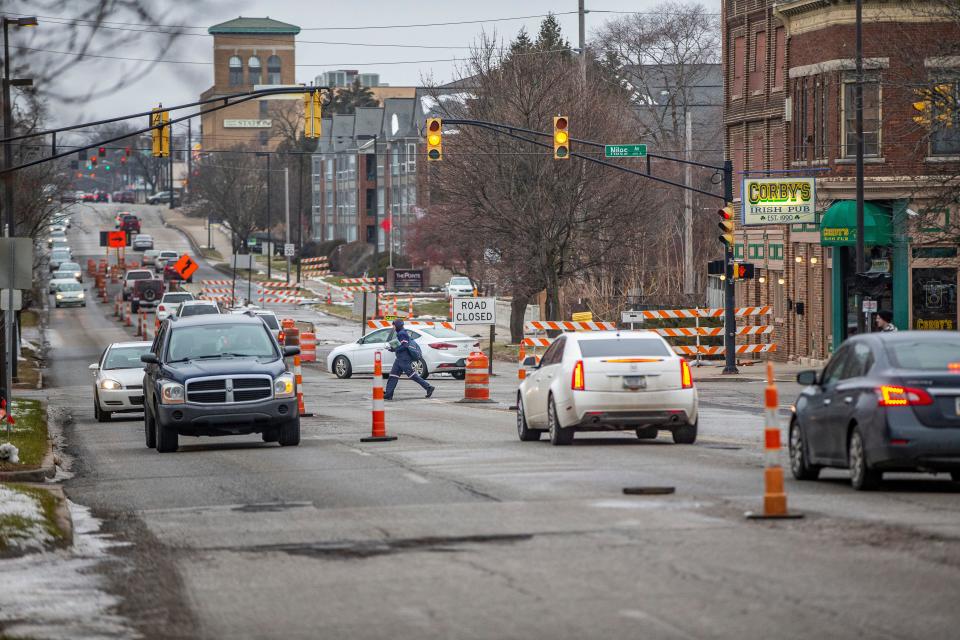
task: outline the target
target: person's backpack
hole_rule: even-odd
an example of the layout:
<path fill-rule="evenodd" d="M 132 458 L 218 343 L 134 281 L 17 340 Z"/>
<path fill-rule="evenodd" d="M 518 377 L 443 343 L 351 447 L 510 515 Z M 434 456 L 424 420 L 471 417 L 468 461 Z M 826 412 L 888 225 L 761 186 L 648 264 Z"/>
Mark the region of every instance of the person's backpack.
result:
<path fill-rule="evenodd" d="M 411 337 L 407 344 L 407 349 L 412 359 L 422 359 L 422 352 L 419 346 L 415 340 Z"/>

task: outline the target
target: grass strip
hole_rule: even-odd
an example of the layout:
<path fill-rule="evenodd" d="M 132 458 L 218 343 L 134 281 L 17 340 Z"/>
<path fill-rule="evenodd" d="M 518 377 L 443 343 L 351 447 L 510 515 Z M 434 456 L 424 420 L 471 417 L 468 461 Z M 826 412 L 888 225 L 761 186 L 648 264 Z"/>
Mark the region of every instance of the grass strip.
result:
<path fill-rule="evenodd" d="M 45 408 L 39 400 L 27 399 L 13 399 L 12 404 L 12 413 L 16 424 L 12 426 L 12 431 L 8 432 L 6 423 L 0 425 L 0 443 L 11 442 L 18 448 L 20 461 L 17 465 L 6 461 L 0 461 L 0 470 L 4 471 L 19 470 L 27 470 L 39 468 L 47 451 L 47 421 Z"/>

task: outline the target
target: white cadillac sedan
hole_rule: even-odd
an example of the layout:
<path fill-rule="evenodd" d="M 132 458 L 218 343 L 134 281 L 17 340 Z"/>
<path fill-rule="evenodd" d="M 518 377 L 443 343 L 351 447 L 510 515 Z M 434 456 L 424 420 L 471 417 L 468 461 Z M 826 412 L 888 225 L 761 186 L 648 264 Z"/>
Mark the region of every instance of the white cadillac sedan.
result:
<path fill-rule="evenodd" d="M 409 336 L 419 345 L 423 357 L 412 364 L 413 370 L 424 379 L 434 373 L 450 373 L 455 379 L 463 379 L 465 375 L 466 357 L 480 346 L 475 338 L 441 326 L 425 325 L 407 325 Z M 372 331 L 355 342 L 341 345 L 332 350 L 327 358 L 327 369 L 341 379 L 350 377 L 355 373 L 373 373 L 374 353 L 381 350 L 383 374 L 388 373 L 395 359 L 394 353 L 387 350 L 387 343 L 395 337 L 394 329 L 390 327 Z"/>
<path fill-rule="evenodd" d="M 140 355 L 149 352 L 152 342 L 115 342 L 105 349 L 98 362 L 89 365 L 89 369 L 95 373 L 94 388 L 94 411 L 96 419 L 100 422 L 108 422 L 113 413 L 126 412 L 143 412 L 143 389 L 144 365 L 140 360 Z"/>
<path fill-rule="evenodd" d="M 517 400 L 517 427 L 520 441 L 536 441 L 546 431 L 553 445 L 570 445 L 576 431 L 635 430 L 639 439 L 655 439 L 660 430 L 671 431 L 676 444 L 692 444 L 696 441 L 698 425 L 698 397 L 688 363 L 675 353 L 664 339 L 652 332 L 605 331 L 561 334 L 547 349 L 539 363 L 520 385 Z"/>

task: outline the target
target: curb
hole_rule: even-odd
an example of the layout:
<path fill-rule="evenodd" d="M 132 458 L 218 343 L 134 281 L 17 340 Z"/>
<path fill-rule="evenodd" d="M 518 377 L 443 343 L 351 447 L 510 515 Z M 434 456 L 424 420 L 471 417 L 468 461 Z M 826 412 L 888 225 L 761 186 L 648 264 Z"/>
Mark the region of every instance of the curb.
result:
<path fill-rule="evenodd" d="M 47 418 L 47 450 L 39 468 L 26 470 L 0 471 L 0 481 L 7 482 L 32 482 L 43 483 L 46 479 L 53 478 L 56 474 L 56 457 L 53 450 L 53 442 L 50 436 L 51 432 L 50 423 L 49 402 L 45 399 L 41 401 L 43 403 Z"/>

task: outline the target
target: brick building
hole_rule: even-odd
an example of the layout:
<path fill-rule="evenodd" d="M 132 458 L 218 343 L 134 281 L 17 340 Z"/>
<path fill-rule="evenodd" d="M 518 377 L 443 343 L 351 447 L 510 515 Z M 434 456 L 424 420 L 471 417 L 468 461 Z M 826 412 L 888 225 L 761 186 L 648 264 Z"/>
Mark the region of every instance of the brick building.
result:
<path fill-rule="evenodd" d="M 240 17 L 211 27 L 207 30 L 213 37 L 214 84 L 201 95 L 202 100 L 270 86 L 295 85 L 295 37 L 300 31 L 299 27 L 268 18 Z M 273 106 L 283 101 L 289 101 L 292 109 L 300 106 L 301 94 L 290 94 L 259 100 L 253 100 L 218 111 L 205 113 L 201 116 L 202 146 L 204 150 L 223 150 L 239 145 L 274 150 L 281 139 L 274 133 Z"/>
<path fill-rule="evenodd" d="M 735 199 L 740 202 L 740 180 L 744 175 L 816 176 L 818 224 L 776 225 L 738 229 L 737 257 L 760 266 L 757 280 L 738 284 L 738 304 L 772 304 L 779 359 L 824 358 L 855 329 L 862 302 L 853 295 L 855 287 L 894 313 L 895 323 L 902 328 L 957 327 L 957 251 L 955 242 L 937 246 L 935 230 L 917 225 L 936 194 L 927 177 L 956 171 L 960 157 L 960 137 L 948 125 L 932 133 L 915 122 L 916 87 L 931 83 L 956 82 L 960 61 L 937 54 L 942 43 L 960 40 L 958 25 L 937 17 L 931 2 L 864 1 L 865 242 L 869 277 L 855 277 L 853 261 L 855 230 L 853 71 L 854 67 L 854 4 L 841 0 L 791 0 L 785 1 L 727 0 L 723 5 L 726 147 L 735 169 Z M 949 225 L 950 211 L 943 211 L 943 226 Z"/>

